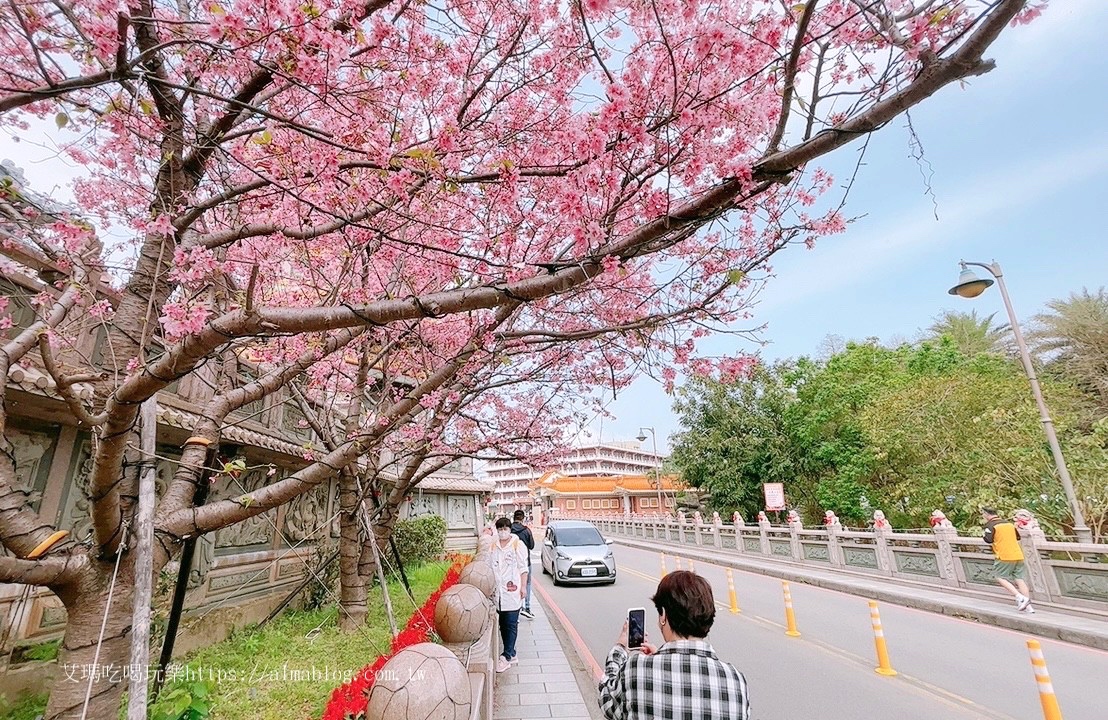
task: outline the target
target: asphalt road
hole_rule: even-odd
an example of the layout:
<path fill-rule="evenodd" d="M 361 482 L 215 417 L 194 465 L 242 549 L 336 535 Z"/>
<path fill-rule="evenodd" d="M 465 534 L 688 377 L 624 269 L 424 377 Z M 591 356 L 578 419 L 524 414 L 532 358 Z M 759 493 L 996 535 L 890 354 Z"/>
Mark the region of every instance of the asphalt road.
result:
<path fill-rule="evenodd" d="M 697 562 L 694 569 L 712 583 L 719 611 L 709 639 L 722 659 L 732 663 L 747 676 L 755 720 L 795 720 L 802 717 L 831 717 L 908 720 L 992 718 L 1037 720 L 1043 716 L 1025 641 L 1033 636 L 935 614 L 889 605 L 880 608 L 892 666 L 900 675 L 890 678 L 874 673 L 875 651 L 866 599 L 795 583 L 791 587 L 800 638 L 786 637 L 781 582 L 758 574 L 734 571 L 741 614 L 730 613 L 725 571 L 717 566 Z M 660 555 L 615 544 L 618 580 L 614 586 L 553 586 L 550 576 L 539 574 L 538 556 L 535 552 L 535 576 L 601 668 L 629 607 L 647 607 L 647 636 L 658 644 L 662 643 L 650 598 L 660 577 Z M 1108 716 L 1108 653 L 1041 637 L 1040 641 L 1065 720 L 1105 720 Z M 668 570 L 676 570 L 673 557 L 667 557 Z"/>

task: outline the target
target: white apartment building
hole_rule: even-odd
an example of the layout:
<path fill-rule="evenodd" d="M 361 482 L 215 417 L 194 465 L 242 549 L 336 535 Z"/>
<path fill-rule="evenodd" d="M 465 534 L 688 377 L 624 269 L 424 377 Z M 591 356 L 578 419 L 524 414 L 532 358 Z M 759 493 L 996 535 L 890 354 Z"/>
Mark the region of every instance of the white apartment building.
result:
<path fill-rule="evenodd" d="M 490 461 L 486 468 L 487 479 L 496 484 L 491 505 L 496 513 L 506 513 L 515 509 L 531 510 L 533 502 L 528 485 L 549 470 L 555 470 L 564 476 L 623 476 L 642 475 L 659 468 L 666 456 L 660 454 L 656 456 L 638 440 L 594 443 L 569 450 L 556 467 L 533 467 L 516 460 Z"/>

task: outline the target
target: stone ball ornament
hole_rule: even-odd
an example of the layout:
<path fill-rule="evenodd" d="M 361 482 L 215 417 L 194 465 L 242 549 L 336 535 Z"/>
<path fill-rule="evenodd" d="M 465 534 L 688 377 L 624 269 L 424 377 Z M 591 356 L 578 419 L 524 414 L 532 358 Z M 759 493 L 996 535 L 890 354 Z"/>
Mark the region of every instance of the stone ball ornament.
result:
<path fill-rule="evenodd" d="M 481 560 L 468 563 L 459 574 L 458 583 L 476 587 L 487 597 L 491 599 L 495 596 L 497 584 L 496 576 L 489 562 L 487 562 L 488 556 L 484 556 Z"/>
<path fill-rule="evenodd" d="M 378 673 L 369 695 L 366 720 L 468 720 L 471 715 L 472 696 L 470 684 L 465 667 L 449 649 L 433 643 L 421 643 L 409 647 L 399 652 L 384 665 Z"/>
<path fill-rule="evenodd" d="M 489 600 L 482 590 L 470 584 L 464 584 L 460 582 L 446 590 L 436 603 L 434 613 L 434 625 L 439 636 L 447 643 L 469 643 L 478 640 L 491 614 Z"/>

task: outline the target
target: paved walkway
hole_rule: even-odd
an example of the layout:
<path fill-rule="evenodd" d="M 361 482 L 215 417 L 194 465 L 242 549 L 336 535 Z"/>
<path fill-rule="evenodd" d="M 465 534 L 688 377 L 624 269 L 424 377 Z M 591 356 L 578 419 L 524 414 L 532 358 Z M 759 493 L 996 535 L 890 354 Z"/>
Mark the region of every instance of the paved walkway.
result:
<path fill-rule="evenodd" d="M 520 618 L 517 645 L 518 663 L 508 671 L 497 674 L 494 698 L 494 720 L 528 720 L 532 718 L 562 718 L 566 720 L 590 720 L 590 709 L 582 693 L 572 666 L 536 591 L 532 597 L 532 609 L 535 615 L 534 619 Z"/>

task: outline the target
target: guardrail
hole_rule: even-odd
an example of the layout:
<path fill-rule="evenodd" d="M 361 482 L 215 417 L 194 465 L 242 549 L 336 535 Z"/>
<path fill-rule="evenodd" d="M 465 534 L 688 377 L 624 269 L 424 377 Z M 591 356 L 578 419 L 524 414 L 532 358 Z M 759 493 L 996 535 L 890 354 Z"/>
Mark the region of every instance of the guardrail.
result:
<path fill-rule="evenodd" d="M 885 527 L 866 531 L 843 529 L 835 524 L 824 529 L 806 529 L 796 522 L 784 526 L 768 524 L 746 525 L 741 519 L 727 524 L 715 516 L 712 521 L 658 516 L 606 515 L 589 517 L 604 533 L 668 542 L 693 547 L 710 547 L 746 556 L 771 559 L 818 568 L 835 568 L 955 588 L 998 589 L 992 574 L 993 554 L 981 537 L 960 536 L 954 527 L 936 527 L 931 533 L 899 532 Z M 1036 526 L 1021 532 L 1029 583 L 1037 600 L 1058 604 L 1108 611 L 1108 545 L 1049 541 Z"/>

